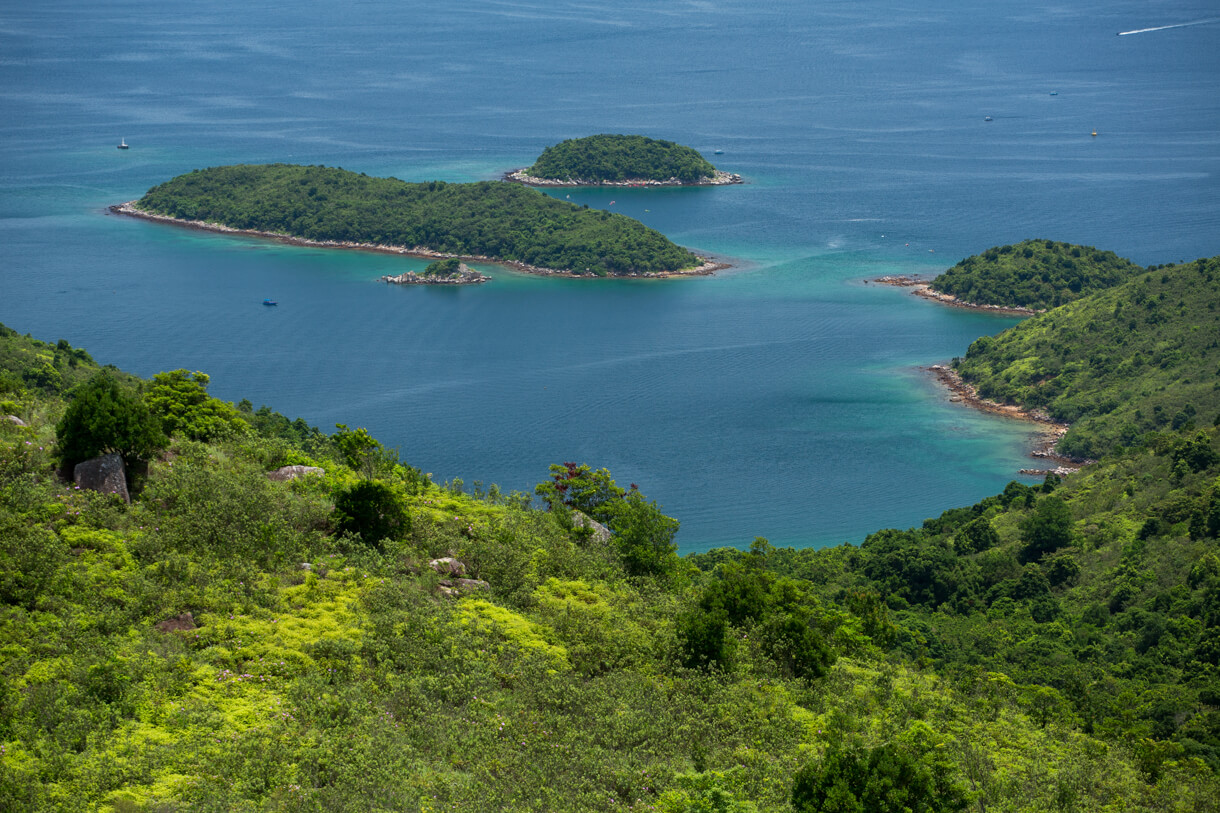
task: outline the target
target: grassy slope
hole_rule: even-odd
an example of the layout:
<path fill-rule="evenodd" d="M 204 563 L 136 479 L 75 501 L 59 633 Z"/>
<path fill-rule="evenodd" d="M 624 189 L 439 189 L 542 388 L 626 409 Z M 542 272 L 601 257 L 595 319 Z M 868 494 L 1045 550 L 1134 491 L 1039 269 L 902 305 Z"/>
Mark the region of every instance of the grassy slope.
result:
<path fill-rule="evenodd" d="M 986 398 L 1045 409 L 1054 418 L 1074 425 L 1058 447 L 1067 454 L 1096 458 L 1153 430 L 1211 424 L 1220 413 L 1220 257 L 1148 271 L 1119 287 L 1104 291 L 1031 319 L 997 337 L 979 338 L 957 364 L 957 371 Z"/>
<path fill-rule="evenodd" d="M 1032 239 L 1017 244 L 992 248 L 981 254 L 968 257 L 943 273 L 930 283 L 931 289 L 954 296 L 963 302 L 1044 310 L 1065 304 L 1093 292 L 1117 285 L 1139 272 L 1141 268 L 1109 251 L 1047 240 Z"/>
<path fill-rule="evenodd" d="M 235 228 L 275 232 L 318 241 L 347 241 L 417 248 L 465 256 L 481 256 L 576 273 L 623 274 L 680 270 L 698 265 L 697 257 L 640 223 L 626 216 L 579 207 L 516 184 L 497 182 L 450 184 L 439 182 L 412 184 L 389 178 L 374 178 L 336 168 L 276 164 L 217 167 L 184 174 L 151 189 L 136 205 L 143 210 L 178 218 L 218 223 Z"/>
<path fill-rule="evenodd" d="M 32 419 L 29 429 L 0 424 L 0 647 L 4 686 L 0 709 L 0 806 L 14 810 L 370 810 L 691 810 L 698 800 L 749 800 L 760 810 L 787 811 L 792 772 L 838 739 L 896 743 L 949 765 L 953 776 L 986 810 L 1209 809 L 1220 790 L 1198 744 L 1210 731 L 1203 693 L 1216 677 L 1193 656 L 1206 633 L 1197 604 L 1219 576 L 1207 569 L 1209 542 L 1187 543 L 1180 520 L 1136 546 L 1139 523 L 1171 502 L 1188 515 L 1220 473 L 1215 466 L 1171 480 L 1173 445 L 1099 467 L 1065 487 L 1075 524 L 1079 581 L 1053 590 L 1061 614 L 1039 623 L 1029 615 L 1039 597 L 982 599 L 985 610 L 920 604 L 914 591 L 887 599 L 890 609 L 865 599 L 918 583 L 886 545 L 766 554 L 768 572 L 812 579 L 787 588 L 813 612 L 838 659 L 822 678 L 804 681 L 785 674 L 750 623 L 730 630 L 736 665 L 730 673 L 704 673 L 678 664 L 675 619 L 721 576 L 685 568 L 668 579 L 628 579 L 613 546 L 580 540 L 553 515 L 521 507 L 516 499 L 478 500 L 425 482 L 407 490 L 401 467 L 378 475 L 402 491 L 413 518 L 413 533 L 378 552 L 333 534 L 333 493 L 358 479 L 328 443 L 301 444 L 251 431 L 205 444 L 177 439 L 131 507 L 65 487 L 48 474 L 62 390 L 15 390 L 11 376 L 2 395 Z M 1016 578 L 1011 560 L 1031 492 L 1017 490 L 1008 505 L 985 506 L 1001 540 L 994 550 L 951 558 L 949 571 Z M 1061 681 L 1066 647 L 1089 647 L 1102 634 L 1089 695 L 1105 706 L 1088 720 Z M 491 589 L 457 600 L 442 597 L 426 559 L 453 554 Z M 1171 640 L 1132 656 L 1137 629 L 1126 622 L 1135 610 L 1161 613 L 1181 656 L 1162 672 L 1153 667 Z M 1120 576 L 1137 588 L 1097 634 L 1078 619 L 1093 602 L 1107 598 Z M 262 473 L 285 462 L 317 463 L 328 470 L 324 478 L 273 484 Z M 199 624 L 195 631 L 164 633 L 154 626 L 189 609 Z M 950 515 L 919 548 L 954 537 L 963 515 Z M 1165 697 L 1177 726 L 1169 732 L 1153 727 Z M 1203 563 L 1188 595 L 1173 592 Z M 697 557 L 703 567 L 740 554 Z"/>

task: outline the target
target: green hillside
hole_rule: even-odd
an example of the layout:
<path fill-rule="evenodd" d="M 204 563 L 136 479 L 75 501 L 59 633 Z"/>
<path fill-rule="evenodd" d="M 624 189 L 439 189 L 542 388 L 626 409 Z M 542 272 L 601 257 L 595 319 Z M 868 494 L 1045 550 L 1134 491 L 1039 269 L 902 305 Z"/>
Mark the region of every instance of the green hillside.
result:
<path fill-rule="evenodd" d="M 683 183 L 696 183 L 716 175 L 716 168 L 693 149 L 672 142 L 635 135 L 617 135 L 604 134 L 567 140 L 546 148 L 533 165 L 525 170 L 528 175 L 539 178 L 594 183 L 608 181 L 646 180 L 665 181 L 676 179 Z"/>
<path fill-rule="evenodd" d="M 977 339 L 955 366 L 964 379 L 974 384 L 982 397 L 1044 409 L 1053 418 L 1073 425 L 1058 447 L 1066 454 L 1092 459 L 1136 440 L 1149 431 L 1187 429 L 1211 424 L 1220 414 L 1220 257 L 1150 270 L 1118 287 L 1103 291 L 1031 319 L 1000 335 Z"/>
<path fill-rule="evenodd" d="M 620 488 L 606 471 L 566 462 L 540 473 L 539 500 L 457 481 L 439 486 L 362 430 L 340 426 L 330 435 L 244 402 L 233 406 L 207 396 L 207 375 L 177 369 L 143 381 L 93 367 L 81 350 L 35 342 L 0 327 L 0 407 L 28 425 L 0 419 L 0 809 L 16 811 L 369 811 L 817 811 L 836 798 L 841 810 L 1214 810 L 1220 795 L 1220 445 L 1214 428 L 1148 436 L 1146 443 L 1057 485 L 1022 486 L 907 529 L 878 531 L 857 547 L 780 551 L 765 543 L 680 559 L 671 546 L 677 524 L 635 488 Z M 117 427 L 137 424 L 160 430 L 131 504 L 65 485 L 53 474 L 61 449 L 114 441 Z M 265 474 L 288 464 L 318 466 L 325 472 L 278 483 Z"/>
<path fill-rule="evenodd" d="M 1100 251 L 1092 247 L 1036 239 L 993 248 L 963 260 L 930 282 L 932 290 L 953 296 L 965 303 L 1028 308 L 1034 310 L 1043 310 L 1066 304 L 1090 293 L 1120 284 L 1141 271 L 1140 267 L 1108 251 Z"/>
<path fill-rule="evenodd" d="M 700 265 L 700 259 L 639 222 L 625 216 L 576 206 L 513 183 L 497 182 L 450 184 L 442 182 L 408 183 L 392 178 L 374 178 L 336 168 L 276 164 L 227 166 L 193 171 L 150 189 L 136 204 L 140 210 L 181 219 L 211 222 L 235 228 L 273 232 L 316 241 L 356 242 L 424 249 L 454 255 L 480 257 L 579 274 L 620 275 L 684 270 Z"/>

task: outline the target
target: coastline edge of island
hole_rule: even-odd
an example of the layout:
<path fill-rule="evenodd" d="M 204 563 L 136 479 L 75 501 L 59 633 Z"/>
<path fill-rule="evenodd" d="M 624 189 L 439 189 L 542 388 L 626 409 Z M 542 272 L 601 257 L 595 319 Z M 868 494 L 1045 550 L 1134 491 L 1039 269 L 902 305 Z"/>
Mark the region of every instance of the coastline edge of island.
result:
<path fill-rule="evenodd" d="M 187 228 L 226 234 L 263 238 L 298 246 L 366 251 L 429 259 L 457 259 L 498 265 L 524 273 L 539 276 L 555 276 L 576 279 L 600 279 L 607 278 L 630 279 L 657 279 L 692 276 L 707 276 L 733 267 L 731 264 L 696 255 L 702 261 L 700 265 L 682 270 L 609 275 L 605 277 L 530 265 L 522 262 L 477 255 L 460 255 L 440 252 L 421 246 L 411 247 L 349 241 L 315 240 L 283 233 L 233 227 L 213 222 L 183 219 L 142 210 L 136 206 L 137 200 L 107 206 L 105 210 L 114 214 Z M 454 284 L 438 281 L 424 284 Z"/>

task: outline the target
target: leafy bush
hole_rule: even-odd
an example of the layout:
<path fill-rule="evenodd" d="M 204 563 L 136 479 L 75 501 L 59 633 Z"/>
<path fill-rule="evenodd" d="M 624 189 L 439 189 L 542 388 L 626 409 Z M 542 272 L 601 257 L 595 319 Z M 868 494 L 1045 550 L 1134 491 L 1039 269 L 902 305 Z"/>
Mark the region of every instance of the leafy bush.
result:
<path fill-rule="evenodd" d="M 144 395 L 144 400 L 150 409 L 161 421 L 163 430 L 168 436 L 179 435 L 199 441 L 221 438 L 247 431 L 247 424 L 232 405 L 208 396 L 206 391 L 210 378 L 202 372 L 191 373 L 183 369 L 153 375 L 152 384 Z"/>
<path fill-rule="evenodd" d="M 794 777 L 792 804 L 797 813 L 820 813 L 825 810 L 840 813 L 946 813 L 965 810 L 967 798 L 943 771 L 925 763 L 913 754 L 893 744 L 885 744 L 873 748 L 832 746 L 820 762 L 812 762 L 801 768 Z"/>
<path fill-rule="evenodd" d="M 411 522 L 401 497 L 389 486 L 379 481 L 363 480 L 348 488 L 340 491 L 335 500 L 335 515 L 340 531 L 358 536 L 369 546 L 380 549 L 384 539 L 398 539 L 411 530 Z"/>
<path fill-rule="evenodd" d="M 107 370 L 102 370 L 87 382 L 73 391 L 68 407 L 56 428 L 61 464 L 70 468 L 83 461 L 109 453 L 119 453 L 129 467 L 138 461 L 147 460 L 167 443 L 158 422 L 137 394 L 121 386 L 115 376 Z"/>
<path fill-rule="evenodd" d="M 1023 545 L 1021 556 L 1023 561 L 1034 561 L 1049 553 L 1072 544 L 1073 540 L 1071 512 L 1066 503 L 1058 496 L 1049 496 L 1038 501 L 1032 513 L 1022 520 L 1020 528 Z"/>

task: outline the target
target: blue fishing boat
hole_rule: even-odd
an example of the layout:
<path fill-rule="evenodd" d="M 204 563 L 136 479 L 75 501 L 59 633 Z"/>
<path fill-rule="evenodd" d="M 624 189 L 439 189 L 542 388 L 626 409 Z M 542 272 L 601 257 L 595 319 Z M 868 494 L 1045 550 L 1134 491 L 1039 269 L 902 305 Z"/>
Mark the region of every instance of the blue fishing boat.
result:
<path fill-rule="evenodd" d="M 277 301 L 270 299 L 264 299 L 262 303 L 265 306 L 277 306 Z"/>

